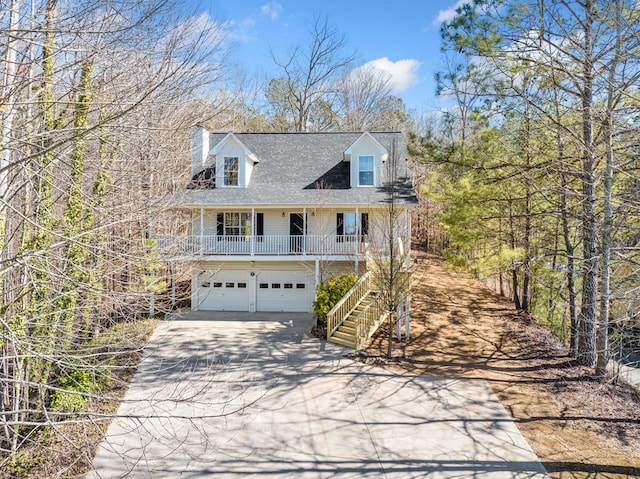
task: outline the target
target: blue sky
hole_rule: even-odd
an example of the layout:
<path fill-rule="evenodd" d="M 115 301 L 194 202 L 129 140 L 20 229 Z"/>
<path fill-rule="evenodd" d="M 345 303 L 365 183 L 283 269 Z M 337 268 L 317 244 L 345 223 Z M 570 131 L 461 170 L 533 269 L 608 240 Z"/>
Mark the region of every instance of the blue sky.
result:
<path fill-rule="evenodd" d="M 277 72 L 269 55 L 269 45 L 277 56 L 283 57 L 291 46 L 305 38 L 307 27 L 315 15 L 327 16 L 331 27 L 335 28 L 345 35 L 348 47 L 356 52 L 358 64 L 371 62 L 392 75 L 395 94 L 403 98 L 407 106 L 422 114 L 439 108 L 435 92 L 434 73 L 443 67 L 441 63 L 439 27 L 443 20 L 451 19 L 456 7 L 470 0 L 270 0 L 188 0 L 190 5 L 199 13 L 206 13 L 216 22 L 222 25 L 232 43 L 230 60 L 252 74 L 268 74 Z"/>

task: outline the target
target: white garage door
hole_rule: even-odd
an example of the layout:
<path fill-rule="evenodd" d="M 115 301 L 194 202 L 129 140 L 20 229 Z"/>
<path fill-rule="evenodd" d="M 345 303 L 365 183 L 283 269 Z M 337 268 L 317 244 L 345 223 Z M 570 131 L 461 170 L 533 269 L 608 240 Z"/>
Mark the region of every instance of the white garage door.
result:
<path fill-rule="evenodd" d="M 263 271 L 259 273 L 257 280 L 257 311 L 268 311 L 307 312 L 309 309 L 309 287 L 307 279 L 303 273 L 292 271 Z"/>
<path fill-rule="evenodd" d="M 212 311 L 249 311 L 249 277 L 247 273 L 243 271 L 223 271 L 212 273 L 205 273 L 200 275 L 198 283 L 198 309 Z"/>

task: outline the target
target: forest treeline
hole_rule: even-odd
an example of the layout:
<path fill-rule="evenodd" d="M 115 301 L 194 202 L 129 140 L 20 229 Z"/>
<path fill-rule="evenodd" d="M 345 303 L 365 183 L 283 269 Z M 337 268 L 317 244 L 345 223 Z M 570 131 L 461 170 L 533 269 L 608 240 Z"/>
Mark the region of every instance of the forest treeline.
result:
<path fill-rule="evenodd" d="M 473 269 L 481 277 L 494 280 L 500 292 L 512 298 L 516 309 L 535 315 L 567 343 L 580 364 L 595 366 L 595 373 L 604 379 L 611 354 L 638 343 L 639 319 L 640 185 L 638 147 L 640 11 L 635 1 L 474 1 L 460 7 L 455 18 L 442 26 L 443 49 L 446 66 L 437 78 L 441 97 L 450 99 L 451 105 L 422 135 L 412 135 L 412 153 L 422 166 L 426 197 L 440 213 L 437 217 L 449 240 L 446 252 L 452 262 Z"/>

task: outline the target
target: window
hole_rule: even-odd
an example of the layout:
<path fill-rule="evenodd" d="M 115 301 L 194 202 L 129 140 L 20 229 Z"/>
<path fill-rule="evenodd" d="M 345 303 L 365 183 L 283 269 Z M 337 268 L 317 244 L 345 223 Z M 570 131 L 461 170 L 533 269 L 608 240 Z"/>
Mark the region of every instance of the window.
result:
<path fill-rule="evenodd" d="M 219 220 L 218 230 L 219 236 L 244 237 L 249 239 L 251 235 L 251 213 L 224 213 L 219 215 Z"/>
<path fill-rule="evenodd" d="M 356 235 L 357 233 L 356 216 L 356 212 L 348 212 L 344 214 L 344 218 L 343 235 Z"/>
<path fill-rule="evenodd" d="M 247 283 L 243 282 L 239 282 L 238 284 L 237 282 L 237 287 L 241 289 L 243 289 L 247 287 Z"/>
<path fill-rule="evenodd" d="M 359 235 L 362 242 L 368 234 L 368 213 L 343 212 L 345 213 L 337 213 L 337 229 L 338 241 L 355 240 Z"/>
<path fill-rule="evenodd" d="M 214 288 L 220 288 L 222 287 L 222 283 L 220 282 L 214 282 L 213 285 Z"/>
<path fill-rule="evenodd" d="M 374 156 L 360 156 L 358 163 L 358 186 L 374 186 Z"/>
<path fill-rule="evenodd" d="M 291 283 L 284 283 L 284 289 L 291 289 L 293 288 L 293 284 Z"/>
<path fill-rule="evenodd" d="M 225 285 L 226 288 L 234 288 L 234 283 L 232 282 L 226 282 Z"/>
<path fill-rule="evenodd" d="M 223 184 L 226 186 L 238 186 L 239 170 L 239 166 L 238 157 L 224 157 L 224 169 Z"/>
<path fill-rule="evenodd" d="M 305 289 L 306 286 L 305 283 L 297 283 L 296 286 L 297 289 Z"/>
<path fill-rule="evenodd" d="M 279 284 L 281 283 L 272 283 L 271 286 L 272 289 L 279 289 L 281 285 Z"/>
<path fill-rule="evenodd" d="M 259 286 L 260 289 L 267 289 L 268 287 L 268 283 L 260 283 Z"/>
<path fill-rule="evenodd" d="M 253 232 L 251 217 L 251 213 L 243 213 L 235 212 L 223 213 L 221 212 L 217 214 L 217 236 L 228 236 L 237 239 L 243 238 L 247 241 L 249 241 Z M 264 213 L 256 213 L 256 223 L 255 234 L 260 238 L 264 233 Z"/>

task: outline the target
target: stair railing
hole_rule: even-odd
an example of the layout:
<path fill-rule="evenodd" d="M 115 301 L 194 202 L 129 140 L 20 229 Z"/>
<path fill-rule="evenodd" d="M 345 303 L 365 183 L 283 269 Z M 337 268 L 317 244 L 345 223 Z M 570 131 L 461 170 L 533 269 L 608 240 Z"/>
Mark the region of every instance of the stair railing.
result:
<path fill-rule="evenodd" d="M 354 320 L 356 328 L 355 339 L 355 349 L 357 350 L 361 349 L 369 338 L 373 335 L 388 316 L 389 312 L 384 309 L 383 294 L 376 294 L 376 295 Z"/>
<path fill-rule="evenodd" d="M 365 295 L 369 292 L 370 284 L 371 272 L 367 271 L 356 283 L 332 309 L 327 313 L 327 339 L 329 339 Z"/>

